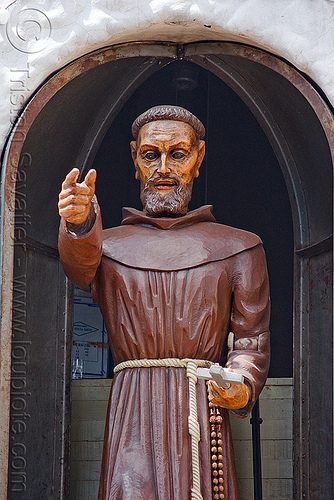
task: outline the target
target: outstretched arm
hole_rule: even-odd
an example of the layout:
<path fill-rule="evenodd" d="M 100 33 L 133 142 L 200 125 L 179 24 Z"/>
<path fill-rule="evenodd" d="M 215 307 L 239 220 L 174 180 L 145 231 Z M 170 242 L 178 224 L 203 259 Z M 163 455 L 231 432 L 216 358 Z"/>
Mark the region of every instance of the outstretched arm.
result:
<path fill-rule="evenodd" d="M 102 227 L 99 207 L 96 199 L 94 196 L 95 189 L 96 171 L 92 169 L 88 172 L 83 182 L 77 184 L 77 180 L 80 172 L 77 168 L 73 168 L 67 175 L 62 185 L 62 189 L 59 195 L 59 201 L 58 206 L 61 220 L 58 245 L 61 262 L 67 275 L 73 283 L 85 290 L 89 290 L 89 286 L 94 278 L 96 271 L 101 259 L 102 251 Z"/>

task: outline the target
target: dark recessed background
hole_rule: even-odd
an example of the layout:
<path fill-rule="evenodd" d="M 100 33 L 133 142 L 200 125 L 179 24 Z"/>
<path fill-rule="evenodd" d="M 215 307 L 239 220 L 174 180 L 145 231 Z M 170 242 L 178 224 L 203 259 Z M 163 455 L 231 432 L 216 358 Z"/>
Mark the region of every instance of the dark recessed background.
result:
<path fill-rule="evenodd" d="M 119 113 L 107 133 L 98 151 L 93 166 L 98 170 L 97 193 L 102 210 L 104 227 L 119 225 L 121 218 L 121 208 L 126 205 L 141 209 L 139 197 L 139 184 L 134 178 L 134 171 L 130 154 L 129 144 L 132 139 L 130 130 L 133 120 L 141 113 L 150 107 L 159 104 L 174 104 L 182 106 L 193 112 L 207 126 L 206 142 L 207 152 L 199 177 L 195 182 L 191 209 L 204 204 L 213 204 L 216 221 L 253 232 L 262 238 L 267 256 L 271 287 L 272 309 L 271 323 L 272 347 L 271 377 L 292 377 L 292 315 L 293 293 L 293 234 L 291 210 L 286 187 L 279 165 L 270 144 L 260 126 L 246 105 L 226 84 L 213 74 L 192 63 L 176 61 L 157 72 L 138 88 Z"/>

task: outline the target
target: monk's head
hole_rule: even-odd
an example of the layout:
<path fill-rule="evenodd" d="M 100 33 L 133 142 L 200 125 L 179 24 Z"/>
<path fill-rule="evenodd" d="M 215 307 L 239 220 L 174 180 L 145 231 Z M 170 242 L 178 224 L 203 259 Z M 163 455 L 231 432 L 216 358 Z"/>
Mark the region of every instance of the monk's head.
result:
<path fill-rule="evenodd" d="M 135 140 L 131 142 L 131 150 L 136 172 L 136 178 L 140 180 L 141 186 L 141 199 L 144 211 L 151 215 L 162 216 L 175 216 L 185 214 L 188 209 L 188 205 L 191 198 L 193 179 L 199 175 L 199 169 L 205 153 L 205 143 L 203 139 L 205 132 L 203 124 L 190 112 L 182 108 L 174 106 L 155 106 L 138 117 L 132 125 L 132 133 Z"/>

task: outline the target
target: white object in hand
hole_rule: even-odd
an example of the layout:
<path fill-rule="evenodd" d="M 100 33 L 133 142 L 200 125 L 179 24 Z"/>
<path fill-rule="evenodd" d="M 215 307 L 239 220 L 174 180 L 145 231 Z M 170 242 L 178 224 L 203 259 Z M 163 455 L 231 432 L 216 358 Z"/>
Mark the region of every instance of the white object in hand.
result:
<path fill-rule="evenodd" d="M 240 374 L 231 371 L 226 368 L 221 367 L 218 363 L 214 363 L 210 368 L 206 368 L 198 367 L 197 370 L 197 377 L 202 379 L 209 380 L 214 380 L 218 385 L 220 387 L 227 389 L 230 387 L 231 383 L 236 384 L 244 384 L 244 377 Z"/>

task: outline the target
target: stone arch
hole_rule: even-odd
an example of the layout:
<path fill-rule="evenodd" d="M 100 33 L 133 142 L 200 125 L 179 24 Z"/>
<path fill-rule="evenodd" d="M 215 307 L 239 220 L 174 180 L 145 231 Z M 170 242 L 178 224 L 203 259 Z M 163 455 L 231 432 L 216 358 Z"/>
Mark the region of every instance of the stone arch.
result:
<path fill-rule="evenodd" d="M 268 137 L 279 160 L 289 193 L 294 222 L 295 248 L 295 441 L 296 461 L 295 472 L 297 497 L 309 498 L 320 497 L 330 486 L 330 471 L 319 465 L 319 456 L 328 454 L 331 423 L 331 400 L 328 396 L 332 372 L 330 294 L 329 281 L 331 277 L 331 187 L 333 143 L 333 119 L 325 103 L 311 84 L 291 66 L 272 55 L 251 47 L 228 43 L 197 43 L 180 46 L 169 43 L 138 43 L 98 50 L 79 59 L 54 75 L 37 93 L 24 110 L 9 140 L 3 168 L 3 223 L 2 312 L 1 321 L 2 343 L 7 349 L 2 368 L 5 381 L 10 379 L 10 344 L 24 347 L 26 355 L 24 362 L 31 362 L 30 370 L 39 368 L 28 349 L 54 350 L 54 363 L 41 371 L 39 380 L 29 381 L 35 394 L 34 404 L 40 411 L 46 401 L 38 399 L 45 394 L 44 380 L 53 381 L 50 388 L 58 395 L 54 402 L 54 414 L 44 415 L 44 424 L 37 421 L 36 425 L 53 425 L 54 435 L 48 443 L 54 457 L 55 470 L 41 458 L 41 483 L 48 498 L 66 498 L 66 473 L 63 464 L 66 458 L 69 371 L 68 367 L 70 316 L 69 301 L 71 292 L 59 266 L 55 248 L 57 236 L 56 192 L 64 175 L 73 164 L 88 166 L 109 126 L 120 108 L 139 84 L 160 67 L 178 58 L 185 58 L 213 72 L 228 84 L 240 96 L 255 115 Z M 28 444 L 32 445 L 38 426 L 30 434 L 24 434 Z M 321 377 L 313 377 L 321 357 L 322 362 Z M 10 383 L 4 385 L 9 410 Z M 51 275 L 56 285 L 49 290 Z M 13 301 L 11 295 L 11 282 L 14 278 Z M 8 410 L 4 422 L 8 427 L 9 417 Z M 325 437 L 322 432 L 323 427 L 329 430 Z M 52 483 L 52 474 L 59 478 Z M 42 182 L 43 190 L 37 190 Z"/>

